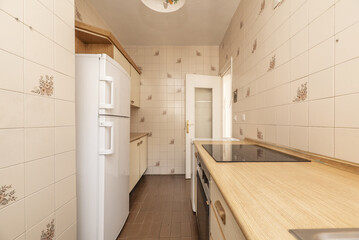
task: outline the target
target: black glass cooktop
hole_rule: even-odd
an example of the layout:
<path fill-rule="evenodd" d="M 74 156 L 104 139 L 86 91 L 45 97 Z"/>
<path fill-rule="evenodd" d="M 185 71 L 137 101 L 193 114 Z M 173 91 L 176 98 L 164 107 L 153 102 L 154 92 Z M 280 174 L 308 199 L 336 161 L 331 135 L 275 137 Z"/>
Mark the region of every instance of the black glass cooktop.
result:
<path fill-rule="evenodd" d="M 273 150 L 255 145 L 246 145 L 214 144 L 206 144 L 202 145 L 211 156 L 218 162 L 311 162 L 305 159 L 293 156 Z"/>

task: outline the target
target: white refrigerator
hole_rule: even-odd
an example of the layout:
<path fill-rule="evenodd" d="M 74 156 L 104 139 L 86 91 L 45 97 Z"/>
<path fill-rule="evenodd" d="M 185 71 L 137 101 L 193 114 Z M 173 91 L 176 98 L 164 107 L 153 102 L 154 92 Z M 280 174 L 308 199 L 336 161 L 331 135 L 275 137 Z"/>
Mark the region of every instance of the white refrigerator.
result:
<path fill-rule="evenodd" d="M 105 54 L 76 54 L 76 118 L 77 170 L 77 211 L 78 217 L 77 240 L 112 240 L 116 239 L 127 219 L 129 212 L 129 162 L 130 140 L 130 78 L 126 71 L 115 61 Z"/>

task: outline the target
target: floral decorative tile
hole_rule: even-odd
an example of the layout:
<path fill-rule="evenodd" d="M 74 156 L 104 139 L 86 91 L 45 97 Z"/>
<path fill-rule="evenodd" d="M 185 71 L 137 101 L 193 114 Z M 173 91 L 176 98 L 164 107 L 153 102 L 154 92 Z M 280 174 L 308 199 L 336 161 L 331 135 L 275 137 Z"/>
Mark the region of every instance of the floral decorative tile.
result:
<path fill-rule="evenodd" d="M 246 96 L 246 98 L 250 96 L 251 92 L 251 91 L 250 87 L 248 87 L 246 93 L 245 98 Z"/>
<path fill-rule="evenodd" d="M 240 53 L 240 48 L 238 46 L 237 51 L 236 57 L 237 56 L 238 57 Z"/>
<path fill-rule="evenodd" d="M 244 129 L 240 128 L 239 132 L 242 137 L 243 135 L 243 130 Z"/>
<path fill-rule="evenodd" d="M 178 64 L 182 62 L 182 58 L 178 58 L 176 62 Z"/>
<path fill-rule="evenodd" d="M 303 84 L 302 83 L 300 87 L 298 87 L 297 91 L 297 95 L 293 100 L 293 102 L 301 102 L 306 100 L 307 98 L 308 93 L 307 86 L 307 82 Z"/>
<path fill-rule="evenodd" d="M 173 139 L 171 139 L 169 144 L 173 145 L 175 142 L 175 140 Z"/>
<path fill-rule="evenodd" d="M 48 225 L 47 223 L 46 230 L 42 230 L 41 239 L 42 240 L 53 240 L 54 238 L 55 228 L 54 219 L 52 219 L 52 220 Z"/>
<path fill-rule="evenodd" d="M 201 52 L 197 50 L 196 52 L 196 56 L 202 56 Z"/>
<path fill-rule="evenodd" d="M 256 39 L 253 44 L 252 53 L 254 53 L 256 51 L 257 47 L 257 39 Z"/>
<path fill-rule="evenodd" d="M 154 56 L 159 56 L 160 55 L 160 51 L 158 49 L 156 52 L 155 50 Z"/>
<path fill-rule="evenodd" d="M 170 78 L 172 78 L 172 75 L 169 73 L 167 73 L 167 77 Z"/>
<path fill-rule="evenodd" d="M 240 24 L 240 29 L 242 29 L 244 25 L 243 21 L 241 21 Z"/>
<path fill-rule="evenodd" d="M 164 110 L 162 113 L 162 115 L 167 115 L 167 110 Z"/>
<path fill-rule="evenodd" d="M 15 195 L 16 192 L 15 189 L 11 190 L 12 189 L 12 185 L 2 185 L 0 189 L 0 206 L 4 206 L 10 203 L 11 202 L 16 201 L 17 197 Z"/>
<path fill-rule="evenodd" d="M 259 14 L 261 14 L 265 8 L 266 3 L 265 0 L 263 0 L 261 4 L 260 10 Z"/>
<path fill-rule="evenodd" d="M 51 76 L 45 75 L 45 79 L 44 76 L 40 76 L 39 82 L 39 86 L 35 87 L 34 88 L 31 92 L 37 94 L 41 95 L 52 96 L 53 94 L 54 87 L 53 86 L 53 76 Z"/>
<path fill-rule="evenodd" d="M 138 66 L 138 69 L 142 72 L 143 71 L 143 67 L 142 66 Z"/>
<path fill-rule="evenodd" d="M 216 69 L 213 65 L 211 67 L 211 71 L 216 71 Z"/>
<path fill-rule="evenodd" d="M 171 174 L 174 174 L 175 173 L 175 169 L 173 167 L 171 170 Z"/>
<path fill-rule="evenodd" d="M 227 61 L 229 58 L 228 54 L 227 53 L 225 57 Z"/>
<path fill-rule="evenodd" d="M 76 5 L 75 8 L 75 14 L 77 19 L 81 21 L 83 21 L 83 20 L 82 16 L 77 7 Z"/>
<path fill-rule="evenodd" d="M 152 100 L 152 95 L 149 95 L 147 98 L 147 100 Z"/>
<path fill-rule="evenodd" d="M 143 122 L 141 123 L 145 122 L 145 117 L 141 117 L 140 122 Z"/>
<path fill-rule="evenodd" d="M 176 93 L 182 93 L 182 89 L 180 88 L 176 90 Z"/>
<path fill-rule="evenodd" d="M 157 161 L 155 164 L 155 166 L 160 166 L 160 161 Z"/>
<path fill-rule="evenodd" d="M 267 69 L 268 72 L 274 70 L 274 69 L 276 65 L 276 55 L 274 55 L 270 61 L 268 71 Z"/>
<path fill-rule="evenodd" d="M 257 138 L 261 140 L 265 139 L 264 138 L 262 130 L 261 132 L 257 127 Z"/>
<path fill-rule="evenodd" d="M 152 132 L 149 132 L 148 135 L 148 137 L 152 137 Z"/>

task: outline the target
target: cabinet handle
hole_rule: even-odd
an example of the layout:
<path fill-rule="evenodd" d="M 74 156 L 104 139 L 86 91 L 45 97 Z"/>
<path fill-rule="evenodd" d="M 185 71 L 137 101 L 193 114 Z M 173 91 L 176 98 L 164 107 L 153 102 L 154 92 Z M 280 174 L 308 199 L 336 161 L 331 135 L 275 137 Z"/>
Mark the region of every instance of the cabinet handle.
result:
<path fill-rule="evenodd" d="M 226 216 L 225 211 L 222 205 L 218 199 L 215 203 L 216 204 L 214 204 L 218 214 L 220 217 L 224 225 L 226 224 Z"/>
<path fill-rule="evenodd" d="M 134 100 L 131 100 L 131 104 L 134 104 Z"/>

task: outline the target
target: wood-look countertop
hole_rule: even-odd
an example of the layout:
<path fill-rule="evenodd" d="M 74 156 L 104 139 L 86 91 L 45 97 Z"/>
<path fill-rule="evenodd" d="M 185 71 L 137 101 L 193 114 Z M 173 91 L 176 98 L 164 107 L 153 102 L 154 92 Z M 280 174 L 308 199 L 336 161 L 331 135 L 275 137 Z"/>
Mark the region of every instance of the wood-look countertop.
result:
<path fill-rule="evenodd" d="M 141 138 L 148 135 L 150 133 L 130 133 L 130 142 L 132 142 Z"/>
<path fill-rule="evenodd" d="M 219 144 L 248 144 L 248 141 L 234 142 L 226 142 L 196 141 L 195 144 L 202 159 L 221 192 L 241 229 L 248 240 L 278 240 L 295 239 L 288 231 L 289 229 L 314 228 L 359 228 L 359 175 L 345 171 L 317 162 L 248 163 L 217 163 L 201 145 L 206 143 Z"/>

